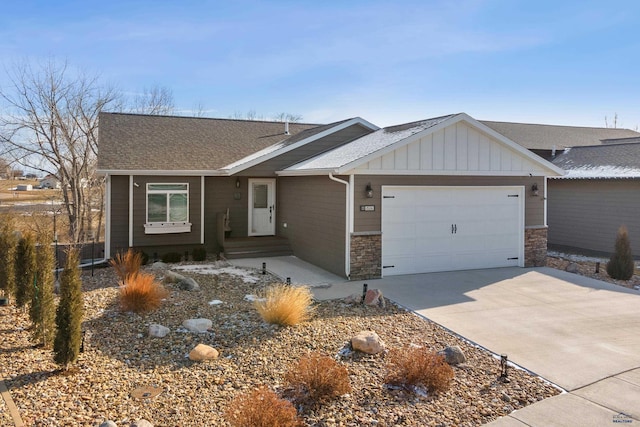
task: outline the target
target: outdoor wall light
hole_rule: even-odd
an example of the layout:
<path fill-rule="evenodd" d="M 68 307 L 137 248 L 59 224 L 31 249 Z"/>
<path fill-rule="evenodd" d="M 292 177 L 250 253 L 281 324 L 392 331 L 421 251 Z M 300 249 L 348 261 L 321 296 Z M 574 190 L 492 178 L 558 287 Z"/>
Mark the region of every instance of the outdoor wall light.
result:
<path fill-rule="evenodd" d="M 365 189 L 366 197 L 369 198 L 373 198 L 373 190 L 370 183 L 368 183 Z"/>
<path fill-rule="evenodd" d="M 238 188 L 240 188 L 240 180 L 241 179 L 237 178 L 235 183 L 235 187 Z"/>
<path fill-rule="evenodd" d="M 538 187 L 537 183 L 533 183 L 531 187 L 531 195 L 534 196 L 538 196 L 539 190 L 538 192 Z"/>

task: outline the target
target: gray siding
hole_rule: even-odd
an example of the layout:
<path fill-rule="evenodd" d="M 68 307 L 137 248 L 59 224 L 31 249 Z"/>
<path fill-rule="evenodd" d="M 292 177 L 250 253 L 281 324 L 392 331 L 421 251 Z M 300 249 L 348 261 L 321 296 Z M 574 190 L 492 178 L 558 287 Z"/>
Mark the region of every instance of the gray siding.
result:
<path fill-rule="evenodd" d="M 133 219 L 133 247 L 155 247 L 189 245 L 200 245 L 200 227 L 201 221 L 200 214 L 201 198 L 200 177 L 154 176 L 134 176 L 134 183 L 139 184 L 133 188 L 133 202 L 134 206 Z M 144 224 L 146 223 L 146 183 L 189 183 L 189 221 L 192 223 L 191 232 L 187 233 L 155 234 L 145 234 Z"/>
<path fill-rule="evenodd" d="M 232 229 L 231 237 L 242 237 L 247 236 L 248 220 L 248 179 L 240 176 L 240 187 L 236 188 L 236 177 L 206 177 L 205 182 L 205 245 L 209 251 L 218 251 L 221 249 L 217 243 L 217 239 L 216 218 L 218 213 L 225 213 L 229 208 L 230 220 L 230 225 Z"/>
<path fill-rule="evenodd" d="M 554 180 L 550 179 L 548 191 L 548 217 L 549 229 L 548 240 L 550 245 L 579 249 L 590 252 L 609 253 L 613 251 L 617 229 L 622 225 L 628 227 L 632 248 L 640 249 L 640 180 Z"/>
<path fill-rule="evenodd" d="M 110 247 L 111 257 L 119 252 L 126 251 L 128 247 L 128 242 L 129 230 L 128 226 L 129 220 L 129 176 L 111 176 L 111 207 L 110 211 L 111 217 L 111 234 Z"/>
<path fill-rule="evenodd" d="M 307 144 L 299 148 L 295 149 L 243 171 L 238 174 L 243 176 L 264 177 L 275 176 L 275 171 L 281 170 L 294 164 L 336 147 L 344 144 L 371 132 L 371 130 L 359 125 L 354 125 Z"/>
<path fill-rule="evenodd" d="M 298 257 L 344 277 L 345 262 L 345 196 L 346 186 L 330 180 L 327 176 L 317 177 L 279 177 L 277 193 L 278 201 L 277 234 L 289 239 L 294 253 Z M 286 223 L 287 227 L 282 226 Z"/>
<path fill-rule="evenodd" d="M 354 183 L 354 232 L 381 231 L 381 186 L 386 185 L 444 186 L 525 186 L 525 226 L 539 226 L 544 225 L 544 178 L 538 177 L 493 177 L 471 176 L 414 176 L 356 175 Z M 374 198 L 367 198 L 365 194 L 365 187 L 370 182 L 374 192 Z M 533 183 L 538 183 L 539 196 L 533 197 L 530 190 Z M 360 211 L 360 205 L 375 205 L 375 211 Z"/>

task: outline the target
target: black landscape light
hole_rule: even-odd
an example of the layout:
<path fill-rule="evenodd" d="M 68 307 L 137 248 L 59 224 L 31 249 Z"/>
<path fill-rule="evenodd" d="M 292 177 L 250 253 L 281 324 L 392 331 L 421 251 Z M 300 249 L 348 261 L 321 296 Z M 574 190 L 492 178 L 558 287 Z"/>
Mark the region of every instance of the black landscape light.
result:
<path fill-rule="evenodd" d="M 499 378 L 501 381 L 508 382 L 508 374 L 507 370 L 508 364 L 508 355 L 506 354 L 501 354 L 500 359 L 500 374 Z"/>

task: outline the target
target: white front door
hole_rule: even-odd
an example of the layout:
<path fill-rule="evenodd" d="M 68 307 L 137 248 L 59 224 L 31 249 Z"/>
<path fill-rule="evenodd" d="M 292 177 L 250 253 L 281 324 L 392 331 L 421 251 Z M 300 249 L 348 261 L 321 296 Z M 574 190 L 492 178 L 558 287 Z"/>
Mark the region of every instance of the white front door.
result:
<path fill-rule="evenodd" d="M 254 236 L 275 235 L 275 179 L 249 179 L 249 194 L 248 201 L 249 205 L 248 214 L 248 224 L 249 236 Z"/>

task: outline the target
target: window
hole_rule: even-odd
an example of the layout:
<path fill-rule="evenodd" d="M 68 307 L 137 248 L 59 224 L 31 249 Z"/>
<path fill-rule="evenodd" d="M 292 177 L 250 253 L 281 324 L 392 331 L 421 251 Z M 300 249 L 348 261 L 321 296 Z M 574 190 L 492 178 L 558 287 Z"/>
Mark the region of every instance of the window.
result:
<path fill-rule="evenodd" d="M 188 215 L 189 206 L 188 193 L 189 191 L 188 184 L 163 184 L 149 183 L 147 186 L 147 221 L 145 225 L 145 234 L 173 233 L 190 232 L 191 228 Z"/>

